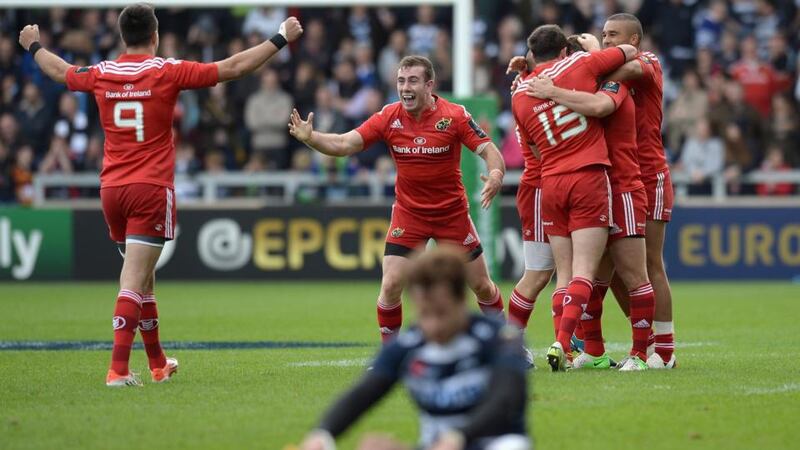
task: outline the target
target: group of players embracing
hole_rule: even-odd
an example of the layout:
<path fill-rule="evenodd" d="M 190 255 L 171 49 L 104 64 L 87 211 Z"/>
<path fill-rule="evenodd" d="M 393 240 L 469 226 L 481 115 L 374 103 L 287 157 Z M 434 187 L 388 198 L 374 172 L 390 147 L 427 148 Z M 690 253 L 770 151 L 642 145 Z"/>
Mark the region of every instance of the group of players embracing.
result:
<path fill-rule="evenodd" d="M 421 56 L 407 56 L 398 63 L 397 102 L 387 105 L 356 129 L 340 135 L 314 131 L 312 113 L 304 120 L 296 110 L 288 117 L 290 134 L 313 149 L 332 156 L 348 156 L 370 147 L 376 141 L 385 141 L 397 166 L 396 199 L 387 236 L 377 314 L 384 346 L 366 374 L 330 411 L 302 445 L 304 450 L 330 449 L 338 435 L 402 380 L 421 412 L 420 447 L 437 449 L 530 449 L 525 429 L 526 375 L 534 360 L 521 339 L 537 297 L 556 271 L 558 283 L 551 302 L 556 340 L 546 355 L 553 370 L 618 367 L 624 371 L 674 367 L 671 297 L 662 259 L 665 225 L 671 216 L 672 190 L 661 138 L 662 71 L 656 56 L 638 49 L 643 33 L 635 16 L 625 14 L 610 16 L 603 29 L 604 50 L 591 35 L 567 37 L 557 25 L 539 26 L 528 38 L 529 54 L 510 61 L 509 70 L 520 72 L 512 88 L 512 107 L 526 163 L 517 198 L 523 231 L 526 272 L 511 295 L 507 322 L 500 289 L 490 278 L 478 235 L 471 220 L 460 170 L 462 144 L 484 159 L 488 170 L 480 196 L 486 208 L 501 188 L 506 168 L 498 148 L 465 108 L 434 94 L 435 74 L 431 61 Z M 133 4 L 120 12 L 119 29 L 127 50 L 116 60 L 76 68 L 40 45 L 38 25 L 24 27 L 18 40 L 47 76 L 73 90 L 92 93 L 97 102 L 106 139 L 101 184 L 103 211 L 110 235 L 124 257 L 113 320 L 114 346 L 105 385 L 114 387 L 143 385 L 129 369 L 130 350 L 138 329 L 145 344 L 153 383 L 171 380 L 178 368 L 177 360 L 166 357 L 160 344 L 155 292 L 155 266 L 164 243 L 174 237 L 177 211 L 173 188 L 175 159 L 171 120 L 179 91 L 206 87 L 251 74 L 285 46 L 301 37 L 303 30 L 297 18 L 288 18 L 271 39 L 216 63 L 199 63 L 158 57 L 158 23 L 152 5 Z M 631 323 L 634 345 L 625 360 L 615 364 L 606 354 L 601 329 L 602 302 L 609 285 Z M 419 323 L 402 333 L 402 292 L 407 286 Z M 363 445 L 370 450 L 404 448 L 389 439 L 374 438 Z M 470 314 L 465 298 L 467 286 L 475 295 L 484 315 Z M 443 247 L 415 257 L 431 238 Z"/>

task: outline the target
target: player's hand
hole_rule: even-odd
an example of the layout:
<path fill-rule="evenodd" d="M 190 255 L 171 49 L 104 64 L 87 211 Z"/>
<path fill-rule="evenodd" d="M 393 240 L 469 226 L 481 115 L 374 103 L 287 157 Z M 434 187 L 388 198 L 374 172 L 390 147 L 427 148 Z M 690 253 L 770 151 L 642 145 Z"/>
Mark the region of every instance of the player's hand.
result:
<path fill-rule="evenodd" d="M 519 73 L 523 73 L 527 71 L 527 62 L 524 56 L 514 56 L 510 61 L 506 70 L 506 74 L 510 74 L 515 72 Z"/>
<path fill-rule="evenodd" d="M 281 24 L 279 29 L 279 33 L 284 36 L 288 42 L 292 42 L 298 39 L 302 35 L 303 31 L 302 26 L 297 18 L 293 17 L 289 17 Z"/>
<path fill-rule="evenodd" d="M 19 38 L 19 44 L 27 51 L 28 51 L 33 42 L 39 41 L 40 37 L 39 32 L 38 25 L 27 25 L 20 31 Z"/>
<path fill-rule="evenodd" d="M 601 50 L 601 45 L 597 37 L 592 34 L 588 33 L 583 33 L 578 37 L 578 41 L 583 49 L 588 52 L 591 52 Z"/>
<path fill-rule="evenodd" d="M 453 433 L 445 432 L 428 450 L 464 450 L 465 444 L 463 436 L 457 433 Z"/>
<path fill-rule="evenodd" d="M 320 430 L 315 430 L 308 434 L 303 442 L 300 446 L 300 450 L 335 450 L 336 446 L 331 435 L 324 431 Z"/>
<path fill-rule="evenodd" d="M 554 95 L 555 87 L 551 78 L 541 75 L 535 78 L 532 82 L 528 84 L 526 95 L 542 99 L 550 99 Z"/>
<path fill-rule="evenodd" d="M 310 140 L 313 130 L 313 121 L 314 113 L 310 112 L 306 121 L 303 120 L 296 109 L 293 109 L 288 126 L 290 134 L 298 140 L 304 143 L 308 142 Z"/>
<path fill-rule="evenodd" d="M 372 433 L 364 436 L 360 442 L 356 450 L 410 450 L 407 446 L 394 440 L 390 436 Z"/>
<path fill-rule="evenodd" d="M 484 183 L 483 189 L 481 191 L 481 207 L 484 209 L 488 209 L 494 197 L 499 193 L 502 186 L 503 173 L 499 170 L 495 169 L 488 176 L 481 174 L 480 178 Z"/>

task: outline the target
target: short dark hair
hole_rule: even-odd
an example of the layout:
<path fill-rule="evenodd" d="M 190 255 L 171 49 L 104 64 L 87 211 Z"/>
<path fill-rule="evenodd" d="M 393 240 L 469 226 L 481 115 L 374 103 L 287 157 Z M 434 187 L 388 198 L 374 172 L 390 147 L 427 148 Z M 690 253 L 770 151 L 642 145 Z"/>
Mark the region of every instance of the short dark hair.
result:
<path fill-rule="evenodd" d="M 410 55 L 402 58 L 398 65 L 398 68 L 404 68 L 418 66 L 423 67 L 424 71 L 425 81 L 434 80 L 435 78 L 435 73 L 432 62 L 427 57 L 418 55 Z"/>
<path fill-rule="evenodd" d="M 579 35 L 572 35 L 567 38 L 567 55 L 570 55 L 576 52 L 585 51 L 579 41 Z"/>
<path fill-rule="evenodd" d="M 137 3 L 125 7 L 120 14 L 118 21 L 119 28 L 122 39 L 126 46 L 133 47 L 138 46 L 147 45 L 158 28 L 158 21 L 155 15 L 154 9 L 151 5 L 143 3 Z"/>
<path fill-rule="evenodd" d="M 626 22 L 634 28 L 632 34 L 637 34 L 639 37 L 639 42 L 644 38 L 642 25 L 640 21 L 635 15 L 627 13 L 620 13 L 610 16 L 607 20 L 607 22 L 613 21 L 617 21 Z"/>
<path fill-rule="evenodd" d="M 466 295 L 466 256 L 461 249 L 450 248 L 446 246 L 440 246 L 434 249 L 421 253 L 413 259 L 408 274 L 408 284 L 410 288 L 416 287 L 425 290 L 429 290 L 440 285 L 447 286 L 457 301 L 465 301 Z"/>
<path fill-rule="evenodd" d="M 527 44 L 534 58 L 538 62 L 548 61 L 558 57 L 563 49 L 567 46 L 567 38 L 562 29 L 557 25 L 543 25 L 536 28 L 530 35 L 527 40 Z"/>

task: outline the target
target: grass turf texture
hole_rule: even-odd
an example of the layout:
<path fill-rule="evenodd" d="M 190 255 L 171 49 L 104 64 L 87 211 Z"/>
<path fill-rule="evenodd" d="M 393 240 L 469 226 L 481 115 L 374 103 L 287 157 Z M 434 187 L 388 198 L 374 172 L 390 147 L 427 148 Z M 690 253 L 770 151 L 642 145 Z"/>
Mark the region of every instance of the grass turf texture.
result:
<path fill-rule="evenodd" d="M 622 373 L 604 372 L 553 374 L 546 367 L 543 350 L 552 340 L 548 290 L 537 303 L 527 338 L 536 351 L 539 370 L 532 373 L 530 421 L 538 449 L 610 449 L 629 448 L 668 449 L 771 449 L 796 448 L 792 420 L 800 408 L 800 354 L 796 321 L 800 314 L 800 287 L 789 283 L 675 283 L 679 369 L 669 372 Z M 123 449 L 129 448 L 192 449 L 246 448 L 281 449 L 284 444 L 299 441 L 334 397 L 364 370 L 358 364 L 371 356 L 375 347 L 259 350 L 175 350 L 169 353 L 180 360 L 181 372 L 169 384 L 112 390 L 103 385 L 110 351 L 0 351 L 0 449 Z M 157 286 L 163 341 L 342 341 L 374 343 L 378 337 L 373 315 L 377 283 L 171 283 Z M 108 283 L 32 284 L 0 284 L 0 341 L 110 340 L 115 286 Z M 416 416 L 402 389 L 396 389 L 391 397 L 360 421 L 340 442 L 340 448 L 350 449 L 365 430 L 386 431 L 411 443 L 416 438 Z M 606 339 L 611 343 L 628 343 L 629 327 L 610 297 L 604 319 Z M 132 355 L 132 369 L 147 376 L 145 351 L 137 350 Z M 616 359 L 624 353 L 612 345 Z M 512 286 L 505 283 L 503 290 L 506 297 Z"/>

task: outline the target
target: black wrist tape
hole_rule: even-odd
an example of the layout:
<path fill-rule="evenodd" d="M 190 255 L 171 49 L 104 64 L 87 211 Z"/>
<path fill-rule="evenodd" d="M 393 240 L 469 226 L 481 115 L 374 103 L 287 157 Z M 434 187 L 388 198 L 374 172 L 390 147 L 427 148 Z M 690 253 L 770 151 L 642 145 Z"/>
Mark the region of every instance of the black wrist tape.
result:
<path fill-rule="evenodd" d="M 42 46 L 37 40 L 30 45 L 28 50 L 31 55 L 34 56 L 38 50 L 42 49 Z"/>
<path fill-rule="evenodd" d="M 270 38 L 270 42 L 272 42 L 279 50 L 281 49 L 288 44 L 288 42 L 285 37 L 279 33 L 276 34 Z"/>

